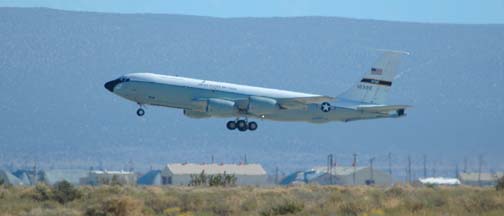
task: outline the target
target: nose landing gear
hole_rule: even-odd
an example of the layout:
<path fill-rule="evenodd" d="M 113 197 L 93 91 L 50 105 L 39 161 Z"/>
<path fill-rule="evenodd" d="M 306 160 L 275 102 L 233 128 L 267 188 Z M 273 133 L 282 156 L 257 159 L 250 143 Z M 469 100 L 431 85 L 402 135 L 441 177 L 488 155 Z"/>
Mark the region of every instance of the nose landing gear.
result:
<path fill-rule="evenodd" d="M 244 132 L 248 130 L 253 131 L 255 131 L 258 127 L 257 123 L 253 121 L 249 122 L 246 120 L 237 120 L 235 121 L 228 121 L 226 125 L 226 126 L 229 130 L 233 130 L 237 129 L 242 132 Z"/>

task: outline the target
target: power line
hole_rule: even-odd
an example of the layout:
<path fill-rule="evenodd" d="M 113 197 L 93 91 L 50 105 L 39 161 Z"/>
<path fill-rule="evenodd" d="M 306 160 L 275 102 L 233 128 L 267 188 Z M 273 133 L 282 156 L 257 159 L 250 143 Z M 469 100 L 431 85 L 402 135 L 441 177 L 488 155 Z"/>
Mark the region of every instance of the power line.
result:
<path fill-rule="evenodd" d="M 392 176 L 392 155 L 390 151 L 388 154 L 388 167 L 389 175 Z"/>
<path fill-rule="evenodd" d="M 353 164 L 352 162 L 353 170 L 353 185 L 357 184 L 356 183 L 356 173 L 357 159 L 357 155 L 355 152 L 353 155 Z"/>
<path fill-rule="evenodd" d="M 407 159 L 408 159 L 407 175 L 408 180 L 407 178 L 407 180 L 410 185 L 411 183 L 411 158 L 409 154 Z"/>
<path fill-rule="evenodd" d="M 423 158 L 423 174 L 424 178 L 427 178 L 427 157 L 424 153 Z"/>
<path fill-rule="evenodd" d="M 375 157 L 373 157 L 369 159 L 370 167 L 370 178 L 374 183 L 374 174 L 373 163 L 375 159 Z"/>

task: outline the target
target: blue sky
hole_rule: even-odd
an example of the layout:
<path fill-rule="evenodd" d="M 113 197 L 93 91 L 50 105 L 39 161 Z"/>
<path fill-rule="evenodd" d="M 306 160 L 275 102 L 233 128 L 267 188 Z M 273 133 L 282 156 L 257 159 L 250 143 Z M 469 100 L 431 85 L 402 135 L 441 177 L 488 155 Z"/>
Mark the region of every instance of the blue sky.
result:
<path fill-rule="evenodd" d="M 504 23 L 504 0 L 418 0 L 414 1 L 402 0 L 294 0 L 251 0 L 247 1 L 237 0 L 210 0 L 206 1 L 196 0 L 147 0 L 143 1 L 135 0 L 15 0 L 0 0 L 0 6 L 25 7 L 46 7 L 69 10 L 107 12 L 134 13 L 159 13 L 182 14 L 224 17 L 247 17 L 298 16 L 330 16 L 399 21 L 450 23 Z"/>

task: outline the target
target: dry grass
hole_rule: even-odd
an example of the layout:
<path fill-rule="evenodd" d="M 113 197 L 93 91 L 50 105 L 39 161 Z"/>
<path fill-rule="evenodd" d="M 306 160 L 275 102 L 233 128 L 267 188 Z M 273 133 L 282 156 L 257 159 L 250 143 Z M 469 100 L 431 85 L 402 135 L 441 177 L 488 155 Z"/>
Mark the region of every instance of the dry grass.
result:
<path fill-rule="evenodd" d="M 360 186 L 350 187 L 306 185 L 302 186 L 265 188 L 247 187 L 218 188 L 199 187 L 136 187 L 124 186 L 78 187 L 81 197 L 63 204 L 51 198 L 52 188 L 43 186 L 19 188 L 9 187 L 0 187 L 0 215 L 181 215 L 313 215 L 466 215 L 504 215 L 504 191 L 497 191 L 493 188 L 459 187 L 415 187 L 400 185 L 388 188 L 380 188 Z"/>

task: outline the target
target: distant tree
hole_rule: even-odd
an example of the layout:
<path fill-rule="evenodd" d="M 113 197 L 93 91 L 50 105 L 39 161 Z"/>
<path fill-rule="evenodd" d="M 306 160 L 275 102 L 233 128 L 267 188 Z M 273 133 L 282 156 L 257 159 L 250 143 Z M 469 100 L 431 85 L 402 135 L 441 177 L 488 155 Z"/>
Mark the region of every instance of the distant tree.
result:
<path fill-rule="evenodd" d="M 225 173 L 224 174 L 208 175 L 206 175 L 203 170 L 199 175 L 190 175 L 191 180 L 190 181 L 189 186 L 205 186 L 216 187 L 220 186 L 224 187 L 229 186 L 234 186 L 236 183 L 237 179 L 235 175 L 229 175 Z"/>
<path fill-rule="evenodd" d="M 123 184 L 123 183 L 119 177 L 118 175 L 113 175 L 111 181 L 110 185 L 111 183 L 111 185 L 122 186 Z"/>
<path fill-rule="evenodd" d="M 233 174 L 231 175 L 225 175 L 225 186 L 235 186 L 237 181 L 237 177 Z"/>
<path fill-rule="evenodd" d="M 4 184 L 5 182 L 3 178 L 0 178 L 0 186 Z"/>
<path fill-rule="evenodd" d="M 224 186 L 223 176 L 220 174 L 216 174 L 218 175 L 214 175 L 210 176 L 209 181 L 209 186 Z"/>
<path fill-rule="evenodd" d="M 54 185 L 52 190 L 53 192 L 53 199 L 62 204 L 72 201 L 81 197 L 81 193 L 70 183 L 64 180 L 59 182 Z"/>
<path fill-rule="evenodd" d="M 191 179 L 189 185 L 192 186 L 197 186 L 206 185 L 207 183 L 207 178 L 208 178 L 204 172 L 204 169 L 199 175 L 195 175 L 191 174 L 190 177 Z"/>
<path fill-rule="evenodd" d="M 496 190 L 499 191 L 504 191 L 504 176 L 502 176 L 502 177 L 498 179 L 496 186 Z"/>

